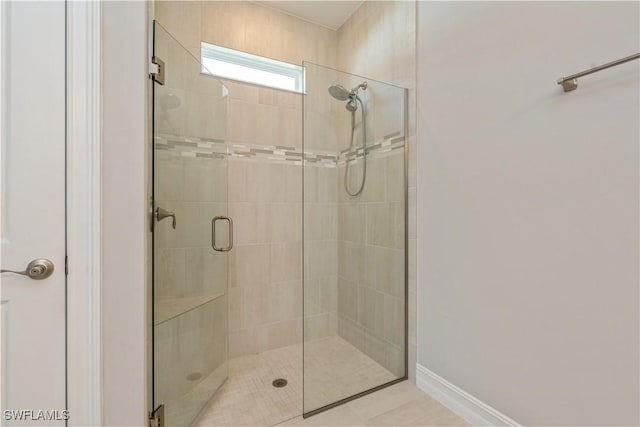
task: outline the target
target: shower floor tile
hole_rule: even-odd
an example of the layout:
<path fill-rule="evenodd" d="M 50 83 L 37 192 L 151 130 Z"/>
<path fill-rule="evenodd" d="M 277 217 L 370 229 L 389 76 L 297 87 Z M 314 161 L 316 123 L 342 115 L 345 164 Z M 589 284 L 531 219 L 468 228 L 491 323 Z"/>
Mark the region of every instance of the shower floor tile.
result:
<path fill-rule="evenodd" d="M 396 376 L 345 340 L 336 336 L 311 341 L 306 343 L 304 359 L 305 385 L 304 410 L 308 412 L 323 407 L 332 403 L 397 379 Z"/>
<path fill-rule="evenodd" d="M 302 363 L 302 343 L 257 354 L 239 357 L 229 360 L 229 378 L 193 423 L 193 426 L 270 426 L 301 416 L 303 409 Z M 307 408 L 312 409 L 395 379 L 392 374 L 342 338 L 335 336 L 307 342 L 307 355 L 305 368 L 307 372 Z M 287 386 L 280 388 L 273 387 L 272 380 L 284 377 L 288 382 Z"/>

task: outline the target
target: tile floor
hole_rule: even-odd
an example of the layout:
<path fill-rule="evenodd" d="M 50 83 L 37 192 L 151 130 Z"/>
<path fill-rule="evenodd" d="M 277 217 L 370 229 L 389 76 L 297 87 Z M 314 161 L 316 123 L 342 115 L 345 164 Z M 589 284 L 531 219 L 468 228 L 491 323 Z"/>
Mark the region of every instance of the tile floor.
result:
<path fill-rule="evenodd" d="M 229 360 L 229 375 L 227 380 L 193 423 L 193 427 L 206 426 L 270 426 L 302 414 L 302 345 L 297 345 L 272 350 L 258 354 L 239 357 Z M 283 388 L 274 388 L 271 383 L 275 378 L 286 378 L 289 384 Z"/>
<path fill-rule="evenodd" d="M 338 407 L 308 418 L 297 417 L 278 425 L 281 426 L 425 426 L 446 426 L 450 427 L 459 426 L 470 426 L 470 424 L 418 389 L 408 381 L 405 381 L 352 401 Z"/>
<path fill-rule="evenodd" d="M 305 343 L 304 354 L 304 412 L 308 412 L 397 379 L 397 377 L 347 341 L 337 335 L 311 341 Z"/>
<path fill-rule="evenodd" d="M 343 426 L 381 425 L 467 426 L 466 422 L 432 399 L 408 382 L 403 382 L 307 419 L 301 417 L 303 401 L 302 374 L 302 345 L 296 345 L 229 360 L 229 378 L 193 423 L 193 427 L 216 426 Z M 392 374 L 339 337 L 328 337 L 307 344 L 305 366 L 307 373 L 307 410 L 317 407 L 393 379 Z M 274 388 L 271 383 L 274 378 L 286 378 L 289 384 L 283 388 Z M 336 384 L 336 378 L 343 380 Z"/>

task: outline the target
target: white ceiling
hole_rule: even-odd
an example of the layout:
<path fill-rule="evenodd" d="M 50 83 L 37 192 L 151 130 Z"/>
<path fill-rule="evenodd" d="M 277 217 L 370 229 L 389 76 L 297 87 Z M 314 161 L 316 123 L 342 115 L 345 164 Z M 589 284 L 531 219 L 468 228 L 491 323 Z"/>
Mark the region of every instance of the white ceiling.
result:
<path fill-rule="evenodd" d="M 323 1 L 302 1 L 298 0 L 276 1 L 267 0 L 254 2 L 317 24 L 336 30 L 342 26 L 348 19 L 360 6 L 365 0 L 345 0 Z"/>

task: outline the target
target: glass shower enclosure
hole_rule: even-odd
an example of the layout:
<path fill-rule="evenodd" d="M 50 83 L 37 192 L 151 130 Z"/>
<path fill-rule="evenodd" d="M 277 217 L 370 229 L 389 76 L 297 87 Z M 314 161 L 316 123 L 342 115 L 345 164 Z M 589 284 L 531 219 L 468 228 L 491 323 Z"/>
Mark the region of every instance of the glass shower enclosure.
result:
<path fill-rule="evenodd" d="M 302 102 L 302 152 L 290 153 L 302 171 L 302 243 L 302 336 L 296 341 L 294 352 L 302 347 L 302 367 L 289 375 L 303 379 L 302 414 L 306 417 L 407 378 L 406 173 L 406 89 L 306 62 Z M 152 408 L 159 408 L 166 427 L 190 426 L 229 376 L 228 343 L 228 252 L 233 248 L 233 223 L 228 216 L 228 92 L 223 83 L 206 73 L 199 60 L 156 23 L 154 27 L 154 59 L 161 67 L 153 85 L 153 215 Z M 298 402 L 299 392 L 290 401 Z"/>
<path fill-rule="evenodd" d="M 227 333 L 227 254 L 232 246 L 232 222 L 227 216 L 227 172 L 226 141 L 228 101 L 226 88 L 220 81 L 202 73 L 202 65 L 161 26 L 154 23 L 154 60 L 160 64 L 160 72 L 153 85 L 153 372 L 153 409 L 163 405 L 165 426 L 189 426 L 202 408 L 228 377 Z"/>
<path fill-rule="evenodd" d="M 309 416 L 407 378 L 407 330 L 406 223 L 407 219 L 406 168 L 406 89 L 314 64 L 305 61 L 305 94 L 303 98 L 303 283 L 304 315 L 303 336 L 304 415 Z"/>

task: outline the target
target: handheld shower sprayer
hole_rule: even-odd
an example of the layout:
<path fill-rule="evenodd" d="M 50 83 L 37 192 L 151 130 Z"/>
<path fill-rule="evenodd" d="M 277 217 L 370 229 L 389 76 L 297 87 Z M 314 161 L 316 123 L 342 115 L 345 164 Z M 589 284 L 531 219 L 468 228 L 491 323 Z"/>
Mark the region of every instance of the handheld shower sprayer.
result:
<path fill-rule="evenodd" d="M 358 95 L 359 89 L 366 90 L 368 86 L 368 82 L 364 81 L 349 91 L 341 85 L 331 85 L 328 89 L 331 96 L 340 101 L 347 101 L 345 107 L 351 114 L 351 134 L 349 151 L 347 155 L 345 168 L 344 183 L 345 189 L 348 194 L 355 197 L 362 193 L 366 180 L 367 153 L 366 140 L 366 116 L 365 105 Z M 351 192 L 348 185 L 348 179 L 350 167 L 350 162 L 348 157 L 353 151 L 355 127 L 355 113 L 358 108 L 358 101 L 362 107 L 361 118 L 362 116 L 363 154 L 363 171 L 362 180 L 359 189 L 355 192 Z M 354 153 L 354 159 L 358 156 Z"/>
<path fill-rule="evenodd" d="M 353 112 L 357 110 L 357 104 L 356 100 L 359 100 L 358 93 L 360 89 L 366 90 L 369 84 L 365 81 L 366 82 L 361 83 L 349 91 L 341 85 L 331 85 L 328 89 L 331 96 L 338 100 L 344 101 L 348 101 L 345 107 L 349 111 Z"/>

